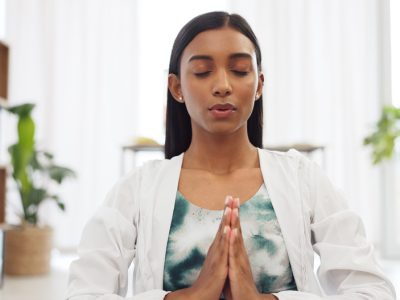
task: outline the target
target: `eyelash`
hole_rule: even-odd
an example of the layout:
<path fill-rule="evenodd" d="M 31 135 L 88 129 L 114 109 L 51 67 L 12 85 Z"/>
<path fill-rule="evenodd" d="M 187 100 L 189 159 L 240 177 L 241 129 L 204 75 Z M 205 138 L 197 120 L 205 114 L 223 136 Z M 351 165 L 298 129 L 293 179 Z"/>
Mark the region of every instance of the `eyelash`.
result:
<path fill-rule="evenodd" d="M 248 75 L 249 72 L 245 71 L 240 71 L 232 70 L 232 72 L 236 75 L 240 77 L 244 77 L 244 76 Z M 207 77 L 211 72 L 212 71 L 205 71 L 207 72 L 196 73 L 194 74 L 196 77 L 203 78 Z"/>
<path fill-rule="evenodd" d="M 203 78 L 207 77 L 211 72 L 212 71 L 205 71 L 207 72 L 195 73 L 195 75 L 196 77 Z"/>
<path fill-rule="evenodd" d="M 245 71 L 237 71 L 233 70 L 233 72 L 237 75 L 241 77 L 243 77 L 247 75 L 248 75 L 249 72 Z"/>

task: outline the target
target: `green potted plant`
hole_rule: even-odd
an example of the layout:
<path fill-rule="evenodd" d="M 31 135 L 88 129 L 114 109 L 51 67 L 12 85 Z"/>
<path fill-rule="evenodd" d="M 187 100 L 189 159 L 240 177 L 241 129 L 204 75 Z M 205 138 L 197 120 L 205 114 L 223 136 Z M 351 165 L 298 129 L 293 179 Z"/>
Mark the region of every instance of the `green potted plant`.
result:
<path fill-rule="evenodd" d="M 16 228 L 7 232 L 5 242 L 5 260 L 4 265 L 5 273 L 11 275 L 30 275 L 43 274 L 49 272 L 50 258 L 50 254 L 52 243 L 52 229 L 48 226 L 40 226 L 38 218 L 38 211 L 41 204 L 47 200 L 53 200 L 61 210 L 65 210 L 65 206 L 57 194 L 52 191 L 52 188 L 63 183 L 66 178 L 75 176 L 75 172 L 68 168 L 55 164 L 51 153 L 44 151 L 37 150 L 35 143 L 35 123 L 31 116 L 34 104 L 27 103 L 21 105 L 10 107 L 4 109 L 18 117 L 18 121 L 17 130 L 18 134 L 18 138 L 17 142 L 8 148 L 11 158 L 12 176 L 18 189 L 22 209 L 19 213 L 21 224 Z"/>
<path fill-rule="evenodd" d="M 364 140 L 364 145 L 370 145 L 373 149 L 372 156 L 373 164 L 377 164 L 383 161 L 383 160 L 392 158 L 396 145 L 396 141 L 400 135 L 400 109 L 394 106 L 388 105 L 384 107 L 380 119 L 377 124 L 375 131 L 368 136 Z"/>

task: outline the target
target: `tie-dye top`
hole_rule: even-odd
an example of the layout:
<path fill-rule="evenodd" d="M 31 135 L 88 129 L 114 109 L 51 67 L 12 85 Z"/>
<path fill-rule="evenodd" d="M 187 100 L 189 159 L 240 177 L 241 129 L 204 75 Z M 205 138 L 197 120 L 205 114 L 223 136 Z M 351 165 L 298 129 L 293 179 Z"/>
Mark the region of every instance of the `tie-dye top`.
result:
<path fill-rule="evenodd" d="M 268 293 L 286 290 L 297 290 L 284 241 L 282 235 L 280 227 L 265 185 L 264 183 L 253 197 L 240 206 L 240 216 L 243 238 L 248 255 L 255 283 L 260 293 Z M 167 245 L 164 270 L 164 290 L 173 291 L 191 286 L 198 276 L 209 248 L 219 227 L 223 210 L 210 210 L 199 207 L 186 200 L 178 190 L 176 197 L 173 215 Z"/>

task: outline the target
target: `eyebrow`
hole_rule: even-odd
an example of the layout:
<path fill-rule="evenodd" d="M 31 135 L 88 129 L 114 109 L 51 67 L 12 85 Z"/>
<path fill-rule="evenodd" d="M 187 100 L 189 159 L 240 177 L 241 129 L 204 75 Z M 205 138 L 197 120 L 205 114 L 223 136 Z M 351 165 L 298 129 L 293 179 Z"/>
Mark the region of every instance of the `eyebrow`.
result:
<path fill-rule="evenodd" d="M 241 53 L 234 53 L 228 56 L 230 60 L 240 58 L 247 58 L 252 59 L 252 57 L 250 54 L 246 53 L 245 53 L 239 52 Z M 191 57 L 190 56 L 189 62 L 196 60 L 213 60 L 212 56 L 206 55 L 195 55 Z"/>

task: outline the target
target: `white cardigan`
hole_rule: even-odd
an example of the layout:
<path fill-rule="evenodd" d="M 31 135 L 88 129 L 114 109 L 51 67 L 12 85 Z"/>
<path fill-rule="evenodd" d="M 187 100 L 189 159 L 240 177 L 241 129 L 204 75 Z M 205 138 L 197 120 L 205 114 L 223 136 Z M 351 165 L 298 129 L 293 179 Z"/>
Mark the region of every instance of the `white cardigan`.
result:
<path fill-rule="evenodd" d="M 359 217 L 347 208 L 344 197 L 323 173 L 320 167 L 292 148 L 288 153 L 259 150 L 259 155 L 262 174 L 278 219 L 287 249 L 298 291 L 285 291 L 274 294 L 281 300 L 318 300 L 322 299 L 353 300 L 395 300 L 394 288 L 381 271 L 374 258 L 372 245 L 366 240 L 362 223 Z M 101 299 L 106 300 L 129 299 L 134 300 L 163 299 L 167 292 L 162 290 L 165 253 L 183 156 L 182 154 L 169 160 L 152 161 L 132 172 L 118 182 L 108 195 L 105 203 L 85 227 L 78 252 L 80 258 L 71 264 L 69 283 L 66 299 L 77 300 Z M 127 272 L 133 259 L 135 264 L 133 281 L 134 297 L 125 298 L 128 283 Z M 320 256 L 321 264 L 316 276 L 314 272 L 314 251 Z"/>

